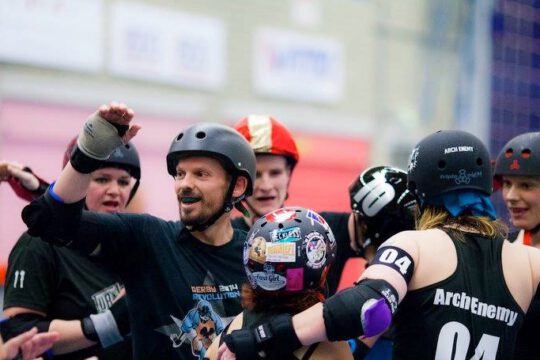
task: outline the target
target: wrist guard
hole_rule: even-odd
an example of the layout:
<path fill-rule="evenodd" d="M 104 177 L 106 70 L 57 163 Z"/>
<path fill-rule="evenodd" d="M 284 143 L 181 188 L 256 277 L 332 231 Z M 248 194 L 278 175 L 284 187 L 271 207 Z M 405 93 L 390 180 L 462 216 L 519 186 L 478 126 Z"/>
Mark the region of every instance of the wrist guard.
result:
<path fill-rule="evenodd" d="M 369 337 L 377 335 L 383 332 L 391 323 L 392 315 L 396 310 L 398 302 L 398 295 L 396 290 L 387 282 L 383 280 L 364 279 L 355 286 L 342 291 L 327 299 L 323 305 L 323 313 L 326 331 L 328 340 L 333 341 L 345 340 L 358 337 L 363 335 Z"/>
<path fill-rule="evenodd" d="M 123 336 L 121 334 L 111 310 L 105 310 L 107 311 L 97 314 L 92 314 L 88 317 L 82 319 L 81 322 L 82 330 L 85 337 L 89 340 L 99 342 L 104 349 L 123 340 Z"/>
<path fill-rule="evenodd" d="M 294 330 L 291 316 L 287 314 L 283 314 L 277 316 L 268 323 L 257 326 L 255 329 L 249 329 L 237 330 L 224 336 L 224 341 L 232 352 L 234 352 L 238 360 L 247 360 L 263 358 L 276 358 L 289 355 L 294 351 L 302 346 Z"/>
<path fill-rule="evenodd" d="M 127 125 L 120 125 L 114 124 L 102 118 L 97 113 L 93 113 L 87 120 L 82 131 L 79 136 L 77 141 L 77 145 L 81 152 L 92 159 L 99 160 L 107 160 L 115 148 L 123 144 L 121 136 L 122 137 L 129 128 Z"/>

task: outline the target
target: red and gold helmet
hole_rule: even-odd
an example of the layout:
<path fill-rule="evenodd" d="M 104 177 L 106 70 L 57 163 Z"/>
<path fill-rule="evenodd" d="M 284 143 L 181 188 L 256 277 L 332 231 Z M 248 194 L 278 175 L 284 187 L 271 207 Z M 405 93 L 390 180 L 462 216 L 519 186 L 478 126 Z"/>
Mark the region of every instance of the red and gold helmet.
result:
<path fill-rule="evenodd" d="M 268 154 L 285 156 L 293 169 L 299 159 L 299 153 L 295 142 L 289 130 L 280 122 L 271 116 L 265 115 L 251 115 L 242 119 L 233 127 L 244 136 L 256 154 Z"/>

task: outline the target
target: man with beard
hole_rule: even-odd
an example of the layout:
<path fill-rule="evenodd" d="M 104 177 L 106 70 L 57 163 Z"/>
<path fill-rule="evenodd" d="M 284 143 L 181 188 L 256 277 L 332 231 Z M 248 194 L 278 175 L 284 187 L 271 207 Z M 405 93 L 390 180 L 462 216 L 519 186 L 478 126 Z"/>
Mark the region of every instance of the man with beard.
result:
<path fill-rule="evenodd" d="M 240 311 L 240 286 L 246 280 L 241 258 L 246 233 L 231 227 L 230 212 L 234 206 L 242 208 L 240 201 L 251 194 L 255 173 L 255 157 L 248 143 L 233 129 L 218 124 L 202 123 L 186 128 L 174 138 L 167 156 L 167 169 L 174 179 L 181 221 L 166 221 L 149 215 L 127 214 L 100 214 L 82 211 L 82 200 L 85 196 L 90 178 L 88 174 L 94 170 L 96 160 L 105 159 L 119 146 L 134 137 L 141 127 L 137 124 L 130 124 L 135 113 L 124 104 L 113 103 L 102 107 L 88 119 L 77 141 L 78 147 L 56 183 L 51 186 L 46 193 L 23 210 L 23 218 L 29 227 L 29 233 L 57 245 L 70 245 L 111 266 L 120 276 L 126 287 L 134 348 L 135 359 L 160 358 L 192 359 L 204 357 L 205 347 L 193 347 L 189 340 L 202 334 L 184 334 L 182 319 L 201 302 L 207 302 L 225 325 Z M 91 334 L 94 330 L 90 324 L 83 324 L 83 331 Z"/>

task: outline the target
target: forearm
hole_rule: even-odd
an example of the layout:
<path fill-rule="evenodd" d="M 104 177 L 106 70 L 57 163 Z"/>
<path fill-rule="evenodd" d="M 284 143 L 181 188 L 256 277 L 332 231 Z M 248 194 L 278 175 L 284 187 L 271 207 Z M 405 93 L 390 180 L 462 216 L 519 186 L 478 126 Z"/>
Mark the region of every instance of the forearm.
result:
<path fill-rule="evenodd" d="M 60 176 L 54 185 L 54 192 L 63 202 L 68 204 L 77 202 L 85 197 L 91 178 L 91 174 L 82 174 L 73 168 L 70 162 L 68 163 L 62 172 Z"/>
<path fill-rule="evenodd" d="M 60 336 L 59 338 L 53 347 L 53 351 L 56 355 L 68 353 L 80 350 L 98 344 L 98 343 L 87 339 L 83 334 L 80 320 L 52 320 L 49 330 L 58 332 Z"/>
<path fill-rule="evenodd" d="M 323 314 L 323 303 L 319 303 L 295 315 L 293 318 L 293 323 L 294 329 L 301 343 L 306 346 L 318 342 L 325 341 L 327 340 Z"/>

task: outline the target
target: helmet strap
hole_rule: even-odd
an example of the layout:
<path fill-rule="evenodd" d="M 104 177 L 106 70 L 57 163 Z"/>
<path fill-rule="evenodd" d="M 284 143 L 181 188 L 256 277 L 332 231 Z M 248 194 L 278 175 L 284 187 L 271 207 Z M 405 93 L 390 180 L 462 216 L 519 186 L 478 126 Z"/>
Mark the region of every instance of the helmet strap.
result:
<path fill-rule="evenodd" d="M 217 211 L 204 223 L 197 224 L 190 226 L 186 226 L 186 228 L 189 232 L 200 231 L 200 232 L 204 231 L 214 224 L 222 215 L 232 210 L 235 203 L 241 200 L 245 196 L 243 196 L 233 201 L 232 197 L 238 176 L 235 174 L 233 174 L 228 188 L 222 208 Z"/>
<path fill-rule="evenodd" d="M 140 184 L 140 180 L 138 179 L 136 179 L 136 181 L 132 189 L 131 189 L 129 197 L 127 203 L 126 201 L 126 206 L 129 205 L 136 193 L 138 189 Z"/>

